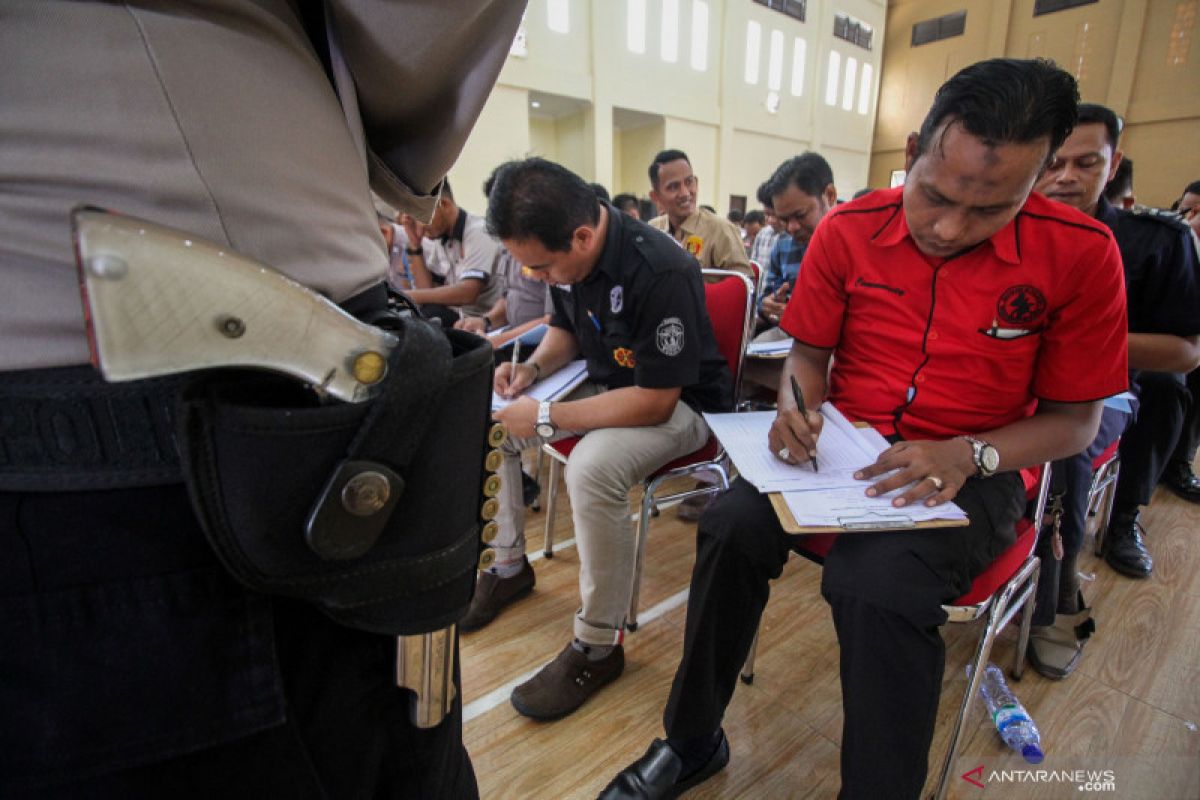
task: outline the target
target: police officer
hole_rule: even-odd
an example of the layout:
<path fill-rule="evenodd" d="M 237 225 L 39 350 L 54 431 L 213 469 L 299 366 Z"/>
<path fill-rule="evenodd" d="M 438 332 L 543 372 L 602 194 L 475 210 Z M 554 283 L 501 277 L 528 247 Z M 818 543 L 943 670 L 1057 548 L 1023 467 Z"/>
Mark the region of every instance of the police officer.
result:
<path fill-rule="evenodd" d="M 177 3 L 40 2 L 5 2 L 0 40 L 7 61 L 0 91 L 0 476 L 0 795 L 7 797 L 266 797 L 473 796 L 476 783 L 461 739 L 459 710 L 433 730 L 418 730 L 408 720 L 407 694 L 394 686 L 395 639 L 339 626 L 307 604 L 247 591 L 218 563 L 192 510 L 171 433 L 173 381 L 105 385 L 90 367 L 71 241 L 69 209 L 86 202 L 161 222 L 253 257 L 357 312 L 381 305 L 386 258 L 367 182 L 391 205 L 426 219 L 504 61 L 524 3 L 451 0 L 412 14 L 404 4 L 372 2 L 304 4 L 259 0 Z M 420 73 L 421 91 L 396 90 Z"/>
<path fill-rule="evenodd" d="M 475 600 L 463 627 L 483 627 L 504 606 L 533 589 L 534 575 L 524 554 L 524 523 L 517 471 L 520 449 L 574 434 L 583 436 L 570 455 L 566 475 L 580 560 L 581 608 L 574 619 L 574 640 L 535 677 L 513 690 L 512 704 L 524 715 L 547 720 L 568 714 L 623 671 L 623 630 L 634 578 L 635 536 L 628 515 L 628 490 L 656 468 L 703 445 L 709 433 L 700 413 L 730 408 L 731 376 L 715 342 L 695 261 L 666 236 L 598 201 L 586 182 L 561 166 L 537 158 L 502 165 L 495 174 L 488 210 L 489 227 L 518 261 L 551 285 L 554 309 L 549 331 L 526 363 L 501 365 L 496 374 L 496 392 L 512 396 L 580 355 L 587 361 L 588 382 L 565 402 L 541 403 L 523 397 L 496 414 L 513 436 L 505 447 L 496 567 L 480 575 Z"/>

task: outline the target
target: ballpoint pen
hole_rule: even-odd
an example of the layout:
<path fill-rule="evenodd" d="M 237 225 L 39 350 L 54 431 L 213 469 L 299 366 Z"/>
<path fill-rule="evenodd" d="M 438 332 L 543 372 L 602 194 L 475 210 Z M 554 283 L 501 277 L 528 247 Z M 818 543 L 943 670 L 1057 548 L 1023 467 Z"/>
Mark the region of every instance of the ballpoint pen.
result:
<path fill-rule="evenodd" d="M 516 371 L 519 364 L 521 341 L 519 337 L 514 339 L 510 373 L 510 385 L 513 380 L 515 380 Z"/>
<path fill-rule="evenodd" d="M 794 376 L 789 376 L 794 399 L 801 414 L 807 420 L 807 412 L 801 391 L 797 382 Z M 810 454 L 810 462 L 815 473 L 819 471 L 815 454 Z"/>

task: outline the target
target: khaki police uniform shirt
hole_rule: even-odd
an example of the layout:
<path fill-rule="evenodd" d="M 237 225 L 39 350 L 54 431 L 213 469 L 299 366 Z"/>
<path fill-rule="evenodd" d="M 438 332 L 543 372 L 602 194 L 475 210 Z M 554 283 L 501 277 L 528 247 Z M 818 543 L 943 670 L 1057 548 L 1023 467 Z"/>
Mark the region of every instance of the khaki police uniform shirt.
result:
<path fill-rule="evenodd" d="M 732 223 L 705 209 L 697 207 L 696 211 L 686 219 L 674 233 L 674 237 L 699 263 L 702 268 L 712 268 L 736 270 L 754 279 L 745 249 L 737 228 Z M 649 223 L 652 227 L 670 234 L 669 217 L 664 214 L 652 219 Z"/>
<path fill-rule="evenodd" d="M 0 47 L 5 65 L 0 84 L 0 370 L 84 364 L 88 354 L 73 255 L 69 211 L 79 203 L 97 205 L 186 231 L 255 259 L 340 302 L 383 280 L 389 262 L 368 186 L 393 207 L 429 220 L 443 177 L 460 152 L 506 58 L 525 4 L 508 0 L 446 0 L 422 4 L 375 0 L 330 0 L 314 4 L 272 0 L 217 0 L 126 4 L 94 1 L 4 0 L 0 18 Z M 335 88 L 318 55 L 328 45 L 323 13 L 326 7 L 336 33 Z"/>

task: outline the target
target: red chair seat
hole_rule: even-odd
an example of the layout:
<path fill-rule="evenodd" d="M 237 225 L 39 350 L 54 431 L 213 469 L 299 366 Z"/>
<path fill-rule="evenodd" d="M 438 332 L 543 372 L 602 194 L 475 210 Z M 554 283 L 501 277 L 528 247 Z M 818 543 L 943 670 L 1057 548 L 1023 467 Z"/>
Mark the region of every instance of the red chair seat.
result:
<path fill-rule="evenodd" d="M 1112 460 L 1117 453 L 1120 445 L 1120 436 L 1115 440 L 1101 453 L 1094 459 L 1091 466 L 1094 471 L 1098 469 L 1105 464 Z"/>
<path fill-rule="evenodd" d="M 1031 520 L 1023 518 L 1017 522 L 1017 538 L 1014 544 L 994 560 L 984 572 L 975 578 L 969 591 L 950 604 L 958 606 L 974 605 L 988 598 L 1017 572 L 1033 549 L 1034 543 L 1031 537 L 1036 537 L 1037 529 Z M 839 534 L 835 533 L 810 534 L 799 546 L 800 554 L 819 564 L 824 561 Z M 1020 474 L 1025 488 L 1027 501 L 1036 500 L 1041 474 L 1041 467 L 1023 469 Z"/>

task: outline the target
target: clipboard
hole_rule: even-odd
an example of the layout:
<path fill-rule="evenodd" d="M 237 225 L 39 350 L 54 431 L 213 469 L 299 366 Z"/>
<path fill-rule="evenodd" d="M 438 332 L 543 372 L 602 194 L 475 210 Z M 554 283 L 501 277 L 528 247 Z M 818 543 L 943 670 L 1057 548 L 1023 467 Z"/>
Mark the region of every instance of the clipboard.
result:
<path fill-rule="evenodd" d="M 839 525 L 818 525 L 802 526 L 796 521 L 781 492 L 772 492 L 768 495 L 784 532 L 791 534 L 874 532 L 889 530 L 918 530 L 963 527 L 969 524 L 969 519 L 955 519 L 929 520 L 914 522 L 910 515 L 899 509 L 891 509 L 886 514 L 872 511 L 862 514 L 838 518 Z M 853 422 L 853 427 L 866 430 L 869 426 L 866 422 Z"/>
<path fill-rule="evenodd" d="M 916 530 L 955 527 L 962 527 L 970 524 L 968 519 L 952 519 L 915 522 L 902 511 L 897 509 L 894 513 L 882 514 L 872 512 L 854 517 L 839 518 L 839 525 L 802 526 L 798 524 L 780 492 L 771 492 L 768 496 L 784 531 L 791 534 L 874 532 L 886 530 Z"/>

